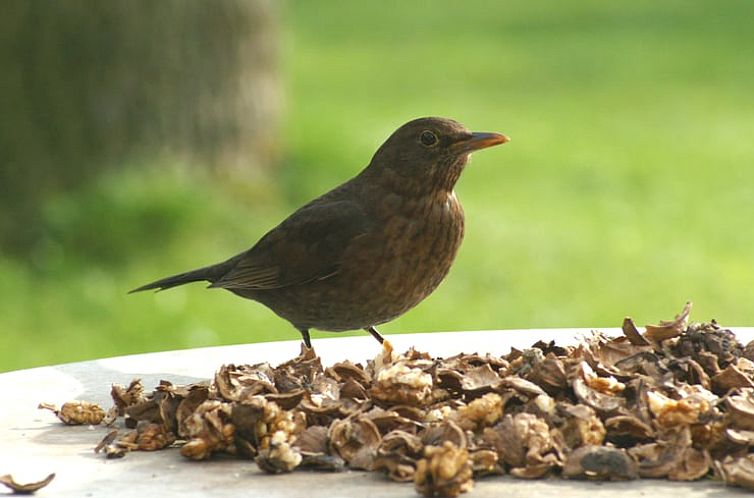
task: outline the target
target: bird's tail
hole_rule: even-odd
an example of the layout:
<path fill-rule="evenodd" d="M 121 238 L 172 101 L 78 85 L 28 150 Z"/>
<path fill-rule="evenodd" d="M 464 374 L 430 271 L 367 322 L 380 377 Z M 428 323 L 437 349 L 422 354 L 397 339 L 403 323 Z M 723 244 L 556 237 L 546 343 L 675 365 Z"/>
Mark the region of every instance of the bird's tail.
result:
<path fill-rule="evenodd" d="M 165 290 L 188 283 L 200 281 L 204 281 L 213 282 L 222 276 L 227 270 L 225 263 L 217 264 L 182 273 L 164 278 L 130 290 L 128 294 L 152 289 Z"/>

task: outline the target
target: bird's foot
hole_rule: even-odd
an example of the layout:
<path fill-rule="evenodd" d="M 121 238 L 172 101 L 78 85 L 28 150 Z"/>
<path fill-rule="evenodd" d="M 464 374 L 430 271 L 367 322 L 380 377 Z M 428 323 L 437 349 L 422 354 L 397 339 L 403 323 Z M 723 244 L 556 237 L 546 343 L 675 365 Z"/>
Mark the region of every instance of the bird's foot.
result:
<path fill-rule="evenodd" d="M 300 333 L 301 333 L 304 345 L 307 349 L 312 350 L 313 348 L 311 342 L 310 334 L 308 329 L 299 329 Z"/>
<path fill-rule="evenodd" d="M 364 330 L 368 332 L 381 344 L 383 344 L 385 340 L 381 335 L 376 329 L 374 326 L 369 326 L 364 328 Z"/>

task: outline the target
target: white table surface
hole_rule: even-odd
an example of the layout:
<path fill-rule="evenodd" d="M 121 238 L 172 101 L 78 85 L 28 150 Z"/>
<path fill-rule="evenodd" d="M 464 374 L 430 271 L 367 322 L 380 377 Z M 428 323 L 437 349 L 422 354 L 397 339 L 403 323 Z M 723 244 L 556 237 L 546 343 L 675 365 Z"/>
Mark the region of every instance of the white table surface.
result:
<path fill-rule="evenodd" d="M 415 497 L 413 485 L 393 483 L 380 474 L 355 471 L 336 473 L 302 471 L 272 476 L 259 471 L 253 462 L 222 457 L 200 462 L 187 461 L 174 449 L 152 452 L 131 452 L 124 459 L 107 460 L 92 450 L 109 429 L 104 427 L 64 426 L 49 412 L 36 409 L 39 402 L 61 403 L 76 399 L 98 402 L 106 409 L 112 405 L 109 395 L 111 383 L 127 384 L 135 377 L 141 378 L 148 393 L 162 379 L 181 384 L 210 378 L 223 363 L 250 364 L 267 361 L 274 365 L 296 356 L 300 350 L 297 340 L 174 351 L 126 356 L 23 370 L 0 374 L 0 475 L 10 473 L 20 482 L 40 480 L 53 471 L 58 475 L 49 486 L 37 492 L 38 497 L 180 497 L 213 496 L 338 498 L 343 497 Z M 676 483 L 660 480 L 641 480 L 618 483 L 601 483 L 555 479 L 531 481 L 506 477 L 481 478 L 467 497 L 589 496 L 596 498 L 616 498 L 655 495 L 697 497 L 743 496 L 747 492 L 709 480 L 691 483 Z M 524 348 L 539 340 L 554 340 L 559 344 L 573 344 L 579 335 L 589 334 L 589 329 L 544 329 L 392 335 L 388 337 L 399 353 L 411 346 L 436 356 L 448 356 L 461 352 L 505 354 L 513 347 Z M 379 353 L 379 345 L 370 336 L 346 337 L 318 334 L 313 343 L 325 366 L 346 359 L 363 362 Z M 754 328 L 735 327 L 734 331 L 743 344 L 754 338 Z M 617 329 L 600 329 L 611 335 L 620 334 Z"/>

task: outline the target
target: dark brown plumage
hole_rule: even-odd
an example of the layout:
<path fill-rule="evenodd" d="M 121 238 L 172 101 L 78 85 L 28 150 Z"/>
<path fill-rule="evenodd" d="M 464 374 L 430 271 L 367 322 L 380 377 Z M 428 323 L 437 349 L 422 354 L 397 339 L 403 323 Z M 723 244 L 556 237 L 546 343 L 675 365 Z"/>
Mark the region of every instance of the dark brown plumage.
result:
<path fill-rule="evenodd" d="M 300 331 L 307 347 L 311 347 L 309 328 L 336 331 L 364 328 L 382 343 L 382 338 L 374 327 L 398 317 L 419 303 L 439 285 L 451 267 L 464 233 L 464 215 L 453 189 L 472 151 L 507 142 L 507 136 L 494 133 L 472 133 L 457 121 L 441 118 L 420 118 L 400 126 L 377 151 L 368 166 L 355 177 L 302 207 L 265 235 L 252 248 L 223 262 L 156 281 L 133 290 L 165 289 L 195 281 L 209 281 L 212 288 L 224 288 L 240 296 L 260 302 L 291 323 Z"/>

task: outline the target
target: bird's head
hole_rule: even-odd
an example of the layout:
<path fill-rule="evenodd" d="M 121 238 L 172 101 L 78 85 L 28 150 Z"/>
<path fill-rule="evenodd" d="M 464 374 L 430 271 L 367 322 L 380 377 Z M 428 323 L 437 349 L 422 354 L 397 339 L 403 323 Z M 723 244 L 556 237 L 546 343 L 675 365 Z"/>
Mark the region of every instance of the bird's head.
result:
<path fill-rule="evenodd" d="M 368 168 L 399 183 L 405 182 L 405 186 L 414 190 L 452 190 L 472 152 L 510 141 L 505 135 L 485 132 L 472 132 L 456 121 L 446 118 L 428 117 L 413 120 L 398 128 L 376 152 Z"/>

